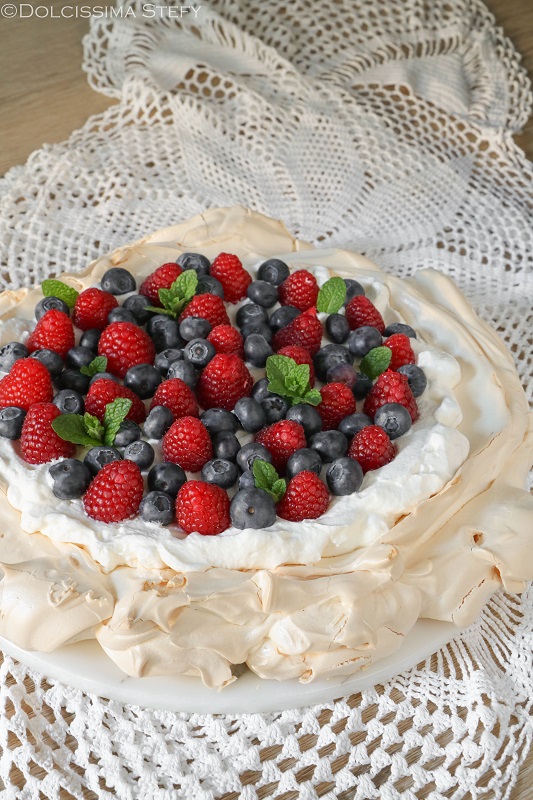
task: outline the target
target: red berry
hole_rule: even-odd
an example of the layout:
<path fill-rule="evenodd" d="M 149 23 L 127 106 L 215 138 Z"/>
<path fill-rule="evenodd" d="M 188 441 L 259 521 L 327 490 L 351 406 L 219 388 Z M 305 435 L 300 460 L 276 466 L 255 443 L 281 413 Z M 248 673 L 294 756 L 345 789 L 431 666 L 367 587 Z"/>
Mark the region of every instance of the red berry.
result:
<path fill-rule="evenodd" d="M 352 440 L 348 453 L 349 457 L 359 462 L 362 469 L 363 473 L 374 470 L 391 462 L 396 457 L 396 448 L 389 438 L 386 432 L 379 426 L 372 425 L 364 428 L 356 434 Z"/>
<path fill-rule="evenodd" d="M 175 419 L 187 416 L 196 417 L 200 416 L 197 402 L 193 392 L 185 382 L 177 378 L 173 378 L 165 381 L 159 385 L 151 402 L 151 408 L 161 405 L 169 408 Z"/>
<path fill-rule="evenodd" d="M 53 420 L 61 414 L 57 406 L 52 403 L 46 402 L 33 404 L 28 411 L 24 420 L 20 440 L 21 455 L 25 461 L 31 464 L 43 464 L 64 457 L 71 457 L 75 451 L 75 445 L 62 439 L 53 429 L 51 424 Z"/>
<path fill-rule="evenodd" d="M 203 535 L 216 535 L 227 529 L 230 525 L 230 517 L 229 512 L 230 504 L 228 495 L 223 489 L 216 485 L 197 480 L 190 480 L 181 487 L 178 493 L 176 501 L 176 515 L 179 526 L 187 533 L 196 532 Z"/>
<path fill-rule="evenodd" d="M 293 420 L 281 420 L 263 429 L 256 435 L 255 440 L 266 447 L 272 455 L 272 463 L 278 472 L 284 472 L 289 458 L 296 450 L 306 447 L 306 439 L 304 429 L 300 424 Z"/>
<path fill-rule="evenodd" d="M 316 314 L 316 310 L 312 308 L 298 316 L 287 325 L 276 333 L 273 340 L 273 347 L 277 352 L 281 349 L 289 345 L 297 345 L 306 349 L 312 356 L 316 354 L 320 347 L 322 339 L 322 326 Z"/>
<path fill-rule="evenodd" d="M 316 407 L 322 419 L 322 430 L 332 430 L 337 429 L 342 419 L 350 414 L 354 413 L 356 409 L 356 405 L 355 398 L 352 391 L 346 384 L 340 383 L 328 383 L 320 391 L 322 398 L 321 403 Z"/>
<path fill-rule="evenodd" d="M 47 349 L 52 350 L 60 355 L 64 359 L 67 353 L 75 344 L 74 328 L 70 317 L 65 313 L 55 309 L 51 309 L 45 313 L 38 322 L 33 332 L 31 333 L 27 343 L 27 348 L 30 353 L 40 349 Z"/>
<path fill-rule="evenodd" d="M 380 407 L 387 403 L 398 403 L 404 406 L 409 412 L 413 423 L 418 419 L 418 409 L 416 401 L 409 386 L 407 376 L 389 369 L 380 375 L 365 400 L 363 408 L 364 413 L 373 418 Z"/>
<path fill-rule="evenodd" d="M 159 297 L 159 289 L 168 289 L 182 272 L 182 268 L 174 262 L 169 262 L 162 265 L 147 277 L 141 285 L 139 290 L 139 294 L 146 296 L 155 307 L 163 307 Z"/>
<path fill-rule="evenodd" d="M 217 353 L 235 354 L 244 359 L 244 339 L 238 330 L 229 324 L 222 324 L 214 327 L 206 338 L 214 346 Z"/>
<path fill-rule="evenodd" d="M 216 355 L 203 370 L 197 383 L 197 393 L 200 404 L 204 409 L 216 407 L 231 411 L 239 399 L 250 395 L 253 385 L 253 378 L 241 358 L 234 354 L 227 354 L 221 353 Z"/>
<path fill-rule="evenodd" d="M 289 481 L 286 492 L 283 497 L 277 505 L 277 515 L 284 519 L 297 522 L 309 519 L 316 519 L 326 512 L 329 502 L 329 493 L 325 485 L 315 473 L 310 471 L 301 471 Z"/>
<path fill-rule="evenodd" d="M 16 361 L 8 374 L 0 380 L 0 408 L 14 406 L 27 411 L 34 403 L 47 403 L 51 401 L 54 393 L 50 374 L 47 368 L 38 360 L 34 358 L 24 358 Z"/>
<path fill-rule="evenodd" d="M 392 357 L 389 366 L 390 370 L 396 370 L 400 367 L 409 364 L 414 364 L 416 361 L 416 356 L 411 346 L 409 337 L 404 334 L 399 333 L 389 336 L 382 344 L 392 350 Z"/>
<path fill-rule="evenodd" d="M 236 255 L 225 253 L 221 253 L 213 260 L 210 270 L 210 275 L 220 281 L 224 290 L 224 299 L 228 302 L 235 303 L 247 296 L 246 295 L 247 289 L 252 279 L 248 272 L 243 268 L 242 263 Z"/>
<path fill-rule="evenodd" d="M 298 364 L 308 364 L 310 369 L 309 382 L 311 387 L 315 386 L 316 377 L 312 357 L 308 350 L 304 347 L 297 345 L 289 345 L 277 351 L 277 355 L 283 355 L 293 359 Z"/>
<path fill-rule="evenodd" d="M 84 509 L 89 516 L 104 523 L 118 522 L 132 518 L 138 513 L 143 494 L 143 480 L 140 469 L 134 462 L 127 460 L 121 460 L 106 464 L 98 473 L 89 486 L 83 498 Z"/>
<path fill-rule="evenodd" d="M 182 312 L 179 318 L 179 322 L 188 317 L 198 317 L 208 320 L 213 328 L 222 324 L 231 324 L 223 300 L 219 297 L 209 293 L 200 295 L 194 296 Z"/>
<path fill-rule="evenodd" d="M 107 324 L 107 319 L 110 311 L 119 305 L 116 297 L 109 293 L 97 288 L 89 288 L 79 294 L 76 300 L 74 309 L 73 320 L 74 324 L 83 331 L 91 329 L 104 329 Z"/>
<path fill-rule="evenodd" d="M 362 326 L 371 326 L 377 328 L 382 334 L 385 329 L 385 325 L 381 314 L 371 301 L 364 295 L 359 295 L 354 297 L 346 306 L 345 315 L 351 329 L 353 330 Z"/>
<path fill-rule="evenodd" d="M 312 307 L 316 306 L 319 289 L 316 279 L 308 270 L 301 269 L 292 273 L 279 287 L 279 301 L 281 305 L 290 305 L 295 307 L 302 311 L 306 311 Z"/>
<path fill-rule="evenodd" d="M 155 348 L 152 340 L 148 334 L 135 324 L 130 322 L 114 322 L 107 326 L 101 335 L 98 345 L 98 355 L 107 357 L 107 370 L 119 377 L 123 378 L 129 368 L 141 364 L 152 364 L 155 358 Z"/>
<path fill-rule="evenodd" d="M 193 416 L 186 416 L 175 421 L 164 435 L 162 447 L 164 459 L 177 464 L 185 470 L 197 473 L 212 456 L 212 445 L 209 433 L 201 421 Z"/>
<path fill-rule="evenodd" d="M 140 424 L 146 419 L 146 412 L 144 404 L 136 394 L 128 388 L 119 384 L 111 379 L 102 378 L 95 381 L 90 387 L 85 400 L 85 411 L 95 416 L 101 421 L 104 417 L 106 405 L 113 402 L 117 398 L 127 398 L 132 400 L 132 406 L 125 419 L 127 419 Z"/>

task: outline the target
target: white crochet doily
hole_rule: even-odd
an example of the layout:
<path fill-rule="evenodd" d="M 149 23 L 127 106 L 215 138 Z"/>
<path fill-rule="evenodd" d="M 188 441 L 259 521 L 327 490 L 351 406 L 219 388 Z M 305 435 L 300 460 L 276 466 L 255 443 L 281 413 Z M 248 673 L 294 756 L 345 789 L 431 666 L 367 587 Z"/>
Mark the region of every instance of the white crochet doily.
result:
<path fill-rule="evenodd" d="M 497 328 L 514 354 L 526 391 L 532 397 L 533 261 L 532 166 L 511 139 L 531 113 L 531 88 L 514 49 L 479 0 L 339 0 L 329 3 L 300 0 L 217 0 L 179 19 L 179 5 L 160 2 L 156 20 L 143 15 L 142 3 L 118 3 L 119 18 L 95 19 L 85 43 L 85 67 L 94 88 L 119 100 L 60 145 L 46 146 L 0 181 L 1 288 L 29 285 L 53 273 L 84 268 L 91 258 L 210 207 L 239 203 L 280 219 L 300 238 L 364 252 L 386 269 L 401 275 L 431 265 L 452 275 L 481 316 Z M 47 680 L 5 655 L 1 666 L 0 787 L 4 800 L 134 799 L 163 800 L 363 798 L 507 798 L 532 741 L 533 595 L 531 591 L 521 597 L 496 595 L 475 625 L 420 667 L 370 691 L 322 706 L 277 713 L 218 717 L 151 711 L 104 700 Z"/>

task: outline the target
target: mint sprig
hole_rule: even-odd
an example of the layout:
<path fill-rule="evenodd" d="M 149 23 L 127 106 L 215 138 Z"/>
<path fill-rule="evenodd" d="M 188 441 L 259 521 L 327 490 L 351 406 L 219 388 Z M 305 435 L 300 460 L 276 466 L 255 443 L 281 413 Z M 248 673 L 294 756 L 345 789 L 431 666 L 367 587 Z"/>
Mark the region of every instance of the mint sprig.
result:
<path fill-rule="evenodd" d="M 113 402 L 106 405 L 103 424 L 95 417 L 87 412 L 83 415 L 75 414 L 63 414 L 55 418 L 52 422 L 52 428 L 63 440 L 88 447 L 94 447 L 102 444 L 113 445 L 120 425 L 126 417 L 132 405 L 132 400 L 125 398 L 116 398 Z"/>
<path fill-rule="evenodd" d="M 97 356 L 91 361 L 89 365 L 80 367 L 80 371 L 81 373 L 92 378 L 95 375 L 100 372 L 105 372 L 107 367 L 107 357 L 103 356 Z"/>
<path fill-rule="evenodd" d="M 46 279 L 41 284 L 41 289 L 45 297 L 50 296 L 54 296 L 64 301 L 70 308 L 74 307 L 77 298 L 79 294 L 76 290 L 61 281 L 53 279 Z"/>
<path fill-rule="evenodd" d="M 359 370 L 372 380 L 376 379 L 379 375 L 386 371 L 389 366 L 392 357 L 392 353 L 391 349 L 385 346 L 380 346 L 370 350 L 360 362 Z"/>
<path fill-rule="evenodd" d="M 290 357 L 279 355 L 268 356 L 266 363 L 266 373 L 269 381 L 267 390 L 283 397 L 293 405 L 300 403 L 306 403 L 317 406 L 322 399 L 319 391 L 311 388 L 309 380 L 310 374 L 310 368 L 308 364 L 298 364 Z"/>
<path fill-rule="evenodd" d="M 262 489 L 271 495 L 276 503 L 282 498 L 286 490 L 286 481 L 279 476 L 275 468 L 267 462 L 257 458 L 253 463 L 252 468 L 256 488 Z"/>
<path fill-rule="evenodd" d="M 346 298 L 346 285 L 343 279 L 339 277 L 333 277 L 326 281 L 320 289 L 317 300 L 317 311 L 332 314 L 336 313 L 341 309 Z"/>
<path fill-rule="evenodd" d="M 117 398 L 111 403 L 106 405 L 103 423 L 104 431 L 104 444 L 109 445 L 113 444 L 121 424 L 124 420 L 131 409 L 132 401 L 127 398 Z"/>
<path fill-rule="evenodd" d="M 173 318 L 177 318 L 183 309 L 194 296 L 198 283 L 198 276 L 196 271 L 191 269 L 183 271 L 168 289 L 164 288 L 160 289 L 158 293 L 162 308 L 148 306 L 147 310 L 161 314 L 165 314 Z"/>

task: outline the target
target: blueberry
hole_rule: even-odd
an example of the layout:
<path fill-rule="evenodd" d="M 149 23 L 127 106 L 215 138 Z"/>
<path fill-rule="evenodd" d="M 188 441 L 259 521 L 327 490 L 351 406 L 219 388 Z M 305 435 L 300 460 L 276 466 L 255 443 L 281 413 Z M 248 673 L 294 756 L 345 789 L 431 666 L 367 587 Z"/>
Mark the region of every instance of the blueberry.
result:
<path fill-rule="evenodd" d="M 87 348 L 93 352 L 95 356 L 97 352 L 99 340 L 103 330 L 97 329 L 91 329 L 84 332 L 81 337 L 79 342 L 80 346 Z"/>
<path fill-rule="evenodd" d="M 353 391 L 353 388 L 357 381 L 358 372 L 349 364 L 343 363 L 341 364 L 337 364 L 329 369 L 328 369 L 326 377 L 328 383 L 343 383 Z"/>
<path fill-rule="evenodd" d="M 216 458 L 207 462 L 202 469 L 201 474 L 202 480 L 217 485 L 224 489 L 228 489 L 236 483 L 238 475 L 237 465 L 228 460 Z"/>
<path fill-rule="evenodd" d="M 346 296 L 345 300 L 344 305 L 348 304 L 355 296 L 365 295 L 365 291 L 361 284 L 357 281 L 353 279 L 346 279 L 345 277 L 344 281 L 346 285 Z"/>
<path fill-rule="evenodd" d="M 212 442 L 214 455 L 218 458 L 234 461 L 241 448 L 241 445 L 235 434 L 229 431 L 223 431 L 214 435 Z"/>
<path fill-rule="evenodd" d="M 381 346 L 382 342 L 382 337 L 380 332 L 374 326 L 361 326 L 351 332 L 346 343 L 349 350 L 355 357 L 360 358 L 364 357 L 370 350 L 376 347 Z"/>
<path fill-rule="evenodd" d="M 153 337 L 157 330 L 162 327 L 164 328 L 168 326 L 177 330 L 177 322 L 168 316 L 160 313 L 152 316 L 147 323 L 146 330 L 149 336 Z"/>
<path fill-rule="evenodd" d="M 241 475 L 239 479 L 238 484 L 239 489 L 256 489 L 255 478 L 253 474 L 252 470 L 245 470 Z"/>
<path fill-rule="evenodd" d="M 124 377 L 124 385 L 137 394 L 137 396 L 144 400 L 153 397 L 157 388 L 162 381 L 162 377 L 159 371 L 153 366 L 149 364 L 139 364 L 129 368 Z"/>
<path fill-rule="evenodd" d="M 363 474 L 362 469 L 358 462 L 348 457 L 343 457 L 334 460 L 327 469 L 326 474 L 326 481 L 329 489 L 333 495 L 340 496 L 349 495 L 358 491 L 361 486 L 363 479 Z"/>
<path fill-rule="evenodd" d="M 83 415 L 85 408 L 83 395 L 71 389 L 61 389 L 53 398 L 53 402 L 59 409 L 62 414 L 76 414 Z"/>
<path fill-rule="evenodd" d="M 247 361 L 256 367 L 264 367 L 268 358 L 273 354 L 273 350 L 269 343 L 264 336 L 258 333 L 252 333 L 245 338 L 244 345 L 245 360 Z"/>
<path fill-rule="evenodd" d="M 155 456 L 154 448 L 145 440 L 139 440 L 133 442 L 126 447 L 124 451 L 124 459 L 134 462 L 142 471 L 147 470 L 153 463 Z"/>
<path fill-rule="evenodd" d="M 289 407 L 287 401 L 279 395 L 269 393 L 269 396 L 261 400 L 260 404 L 265 414 L 266 420 L 266 425 L 269 425 L 284 419 Z"/>
<path fill-rule="evenodd" d="M 54 351 L 47 349 L 41 349 L 33 352 L 30 357 L 37 359 L 48 369 L 52 378 L 54 379 L 58 377 L 62 371 L 64 366 L 63 361 L 60 355 Z"/>
<path fill-rule="evenodd" d="M 111 380 L 117 383 L 119 382 L 118 378 L 114 375 L 110 373 L 106 372 L 99 372 L 90 378 L 89 386 L 98 380 L 102 379 Z"/>
<path fill-rule="evenodd" d="M 105 465 L 123 459 L 116 447 L 100 445 L 102 446 L 96 446 L 90 449 L 85 456 L 84 463 L 88 468 L 92 475 L 96 475 Z"/>
<path fill-rule="evenodd" d="M 231 502 L 230 507 L 230 517 L 233 526 L 239 529 L 253 529 L 262 530 L 273 525 L 276 519 L 276 510 L 274 502 L 271 496 L 266 492 L 260 489 L 241 489 L 236 493 Z"/>
<path fill-rule="evenodd" d="M 180 266 L 182 267 L 184 271 L 191 270 L 195 270 L 199 277 L 202 276 L 208 275 L 210 270 L 211 265 L 209 260 L 206 256 L 197 253 L 185 252 L 180 255 L 176 262 Z"/>
<path fill-rule="evenodd" d="M 181 338 L 187 342 L 196 339 L 206 339 L 212 328 L 211 324 L 208 320 L 198 317 L 187 317 L 179 324 L 179 331 Z"/>
<path fill-rule="evenodd" d="M 111 324 L 115 322 L 128 322 L 137 325 L 137 320 L 135 316 L 131 311 L 126 308 L 119 306 L 112 309 L 109 313 L 107 319 L 107 323 Z"/>
<path fill-rule="evenodd" d="M 181 467 L 171 462 L 162 462 L 153 466 L 148 473 L 147 480 L 148 488 L 152 491 L 156 490 L 165 492 L 175 498 L 180 488 L 187 480 L 186 475 Z"/>
<path fill-rule="evenodd" d="M 248 337 L 254 334 L 262 336 L 269 345 L 272 341 L 273 337 L 273 332 L 267 323 L 261 322 L 247 322 L 241 329 L 241 334 L 245 340 Z"/>
<path fill-rule="evenodd" d="M 56 378 L 55 383 L 58 390 L 65 389 L 71 389 L 82 394 L 86 394 L 90 384 L 91 378 L 88 376 L 75 369 L 66 369 Z"/>
<path fill-rule="evenodd" d="M 146 310 L 152 305 L 150 300 L 144 295 L 135 294 L 127 297 L 121 307 L 131 312 L 135 318 L 138 325 L 144 325 L 154 316 L 154 312 Z"/>
<path fill-rule="evenodd" d="M 216 354 L 216 350 L 212 343 L 207 341 L 206 339 L 196 338 L 189 342 L 188 342 L 183 351 L 185 359 L 195 367 L 199 369 L 203 369 L 213 359 Z"/>
<path fill-rule="evenodd" d="M 249 285 L 247 291 L 247 297 L 254 303 L 265 308 L 272 308 L 278 301 L 278 291 L 276 286 L 266 281 L 260 280 L 256 280 Z"/>
<path fill-rule="evenodd" d="M 156 439 L 161 439 L 173 423 L 174 417 L 169 408 L 160 405 L 152 407 L 144 423 L 143 428 L 144 434 L 147 438 Z"/>
<path fill-rule="evenodd" d="M 325 325 L 328 336 L 335 343 L 342 344 L 348 338 L 350 331 L 349 323 L 344 315 L 338 314 L 332 314 L 327 317 Z"/>
<path fill-rule="evenodd" d="M 158 523 L 166 526 L 173 522 L 175 514 L 175 499 L 169 494 L 163 491 L 150 491 L 142 500 L 139 509 L 140 516 L 144 521 Z"/>
<path fill-rule="evenodd" d="M 251 396 L 258 402 L 262 402 L 262 400 L 273 395 L 268 389 L 269 379 L 265 377 L 257 381 L 254 385 L 251 392 Z"/>
<path fill-rule="evenodd" d="M 373 385 L 372 380 L 362 373 L 358 372 L 356 374 L 357 379 L 355 383 L 352 387 L 353 394 L 356 400 L 360 400 L 366 397 L 370 391 Z"/>
<path fill-rule="evenodd" d="M 262 429 L 266 424 L 266 416 L 264 410 L 257 401 L 250 397 L 245 397 L 238 400 L 233 411 L 243 429 L 248 432 L 254 433 Z"/>
<path fill-rule="evenodd" d="M 218 279 L 210 275 L 204 275 L 199 278 L 195 293 L 196 295 L 207 294 L 212 294 L 221 298 L 224 299 L 224 290 L 222 285 Z"/>
<path fill-rule="evenodd" d="M 302 471 L 311 471 L 319 475 L 322 468 L 322 460 L 319 454 L 316 450 L 309 448 L 301 448 L 293 453 L 289 458 L 287 462 L 286 471 L 287 478 L 290 479 Z"/>
<path fill-rule="evenodd" d="M 238 310 L 236 316 L 236 325 L 241 328 L 250 323 L 268 323 L 268 313 L 263 307 L 255 303 L 248 303 L 241 306 Z"/>
<path fill-rule="evenodd" d="M 365 427 L 373 424 L 372 419 L 367 415 L 361 412 L 356 412 L 345 417 L 338 426 L 338 430 L 348 438 L 352 438 L 357 433 Z"/>
<path fill-rule="evenodd" d="M 20 438 L 22 426 L 27 412 L 17 407 L 6 407 L 1 409 L 0 410 L 0 436 L 12 440 L 16 440 Z"/>
<path fill-rule="evenodd" d="M 379 426 L 385 430 L 391 440 L 398 438 L 407 432 L 412 427 L 412 421 L 408 410 L 400 404 L 396 403 L 386 403 L 378 409 L 374 417 L 374 424 Z"/>
<path fill-rule="evenodd" d="M 172 320 L 167 316 L 161 315 L 157 315 L 150 320 L 147 326 L 147 330 L 153 341 L 157 353 L 168 349 L 181 348 L 183 344 L 176 321 Z"/>
<path fill-rule="evenodd" d="M 262 263 L 259 268 L 258 273 L 258 280 L 265 281 L 275 286 L 279 286 L 289 276 L 290 272 L 289 268 L 286 263 L 279 259 L 273 258 Z"/>
<path fill-rule="evenodd" d="M 238 427 L 238 422 L 235 416 L 229 411 L 219 408 L 212 408 L 204 411 L 200 416 L 200 420 L 207 429 L 211 436 L 223 432 L 228 432 L 235 433 Z"/>
<path fill-rule="evenodd" d="M 53 464 L 49 468 L 49 473 L 53 480 L 52 490 L 55 496 L 61 499 L 75 499 L 81 497 L 87 489 L 91 480 L 91 473 L 86 464 L 74 458 L 69 458 Z"/>
<path fill-rule="evenodd" d="M 87 366 L 94 360 L 95 356 L 94 352 L 85 346 L 75 346 L 68 351 L 66 355 L 65 362 L 67 368 L 73 368 L 79 370 L 82 366 Z"/>
<path fill-rule="evenodd" d="M 134 422 L 125 418 L 121 423 L 115 438 L 114 445 L 117 447 L 126 447 L 133 442 L 138 441 L 141 437 L 141 428 Z"/>
<path fill-rule="evenodd" d="M 36 320 L 40 320 L 49 310 L 58 310 L 70 316 L 70 310 L 67 304 L 59 298 L 54 296 L 48 296 L 40 300 L 35 307 L 35 316 Z"/>
<path fill-rule="evenodd" d="M 285 327 L 297 317 L 300 315 L 301 311 L 295 307 L 287 305 L 288 306 L 283 306 L 274 311 L 270 318 L 269 323 L 271 328 L 274 333 Z"/>
<path fill-rule="evenodd" d="M 136 291 L 136 281 L 132 274 L 124 268 L 115 267 L 106 271 L 102 277 L 101 282 L 101 289 L 116 296 L 125 294 Z"/>
<path fill-rule="evenodd" d="M 339 431 L 332 430 L 328 431 L 322 431 L 316 434 L 311 438 L 310 447 L 318 452 L 321 458 L 324 463 L 331 462 L 342 457 L 346 454 L 348 447 L 348 439 Z"/>
<path fill-rule="evenodd" d="M 413 364 L 407 364 L 398 368 L 398 372 L 407 376 L 409 386 L 415 398 L 419 397 L 424 391 L 427 385 L 427 378 L 423 370 L 419 367 Z"/>
<path fill-rule="evenodd" d="M 170 366 L 176 361 L 183 360 L 183 353 L 181 349 L 175 348 L 171 348 L 164 350 L 157 354 L 154 361 L 154 366 L 159 372 L 163 378 L 167 377 Z"/>
<path fill-rule="evenodd" d="M 389 325 L 384 329 L 383 335 L 386 337 L 399 333 L 403 334 L 411 338 L 417 338 L 415 330 L 410 326 L 404 323 L 395 322 Z"/>
<path fill-rule="evenodd" d="M 347 347 L 341 344 L 328 344 L 321 348 L 316 354 L 313 359 L 316 375 L 320 381 L 325 382 L 327 378 L 327 373 L 330 368 L 338 364 L 352 364 L 353 358 Z"/>
<path fill-rule="evenodd" d="M 170 366 L 168 370 L 167 377 L 169 379 L 174 378 L 178 378 L 187 384 L 193 391 L 199 378 L 199 373 L 190 361 L 185 361 L 175 360 Z"/>
<path fill-rule="evenodd" d="M 0 371 L 9 372 L 16 361 L 22 358 L 25 358 L 29 355 L 27 347 L 23 344 L 19 342 L 11 342 L 4 345 L 0 348 Z"/>
<path fill-rule="evenodd" d="M 303 427 L 307 440 L 315 434 L 322 430 L 322 419 L 316 408 L 308 404 L 302 403 L 293 406 L 287 410 L 286 418 L 297 422 Z"/>
<path fill-rule="evenodd" d="M 256 459 L 260 459 L 269 463 L 272 461 L 272 457 L 267 448 L 260 444 L 255 442 L 250 442 L 242 447 L 237 455 L 237 464 L 243 472 L 248 469 L 252 469 L 253 463 Z"/>

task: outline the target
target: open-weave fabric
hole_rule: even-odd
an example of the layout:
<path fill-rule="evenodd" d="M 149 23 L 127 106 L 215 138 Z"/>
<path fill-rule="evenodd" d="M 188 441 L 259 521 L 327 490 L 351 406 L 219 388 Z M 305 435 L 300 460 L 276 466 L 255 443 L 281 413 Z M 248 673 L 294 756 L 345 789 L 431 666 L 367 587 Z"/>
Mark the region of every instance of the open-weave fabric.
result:
<path fill-rule="evenodd" d="M 156 20 L 143 16 L 142 3 L 118 3 L 119 18 L 95 19 L 85 43 L 85 65 L 92 85 L 118 101 L 62 144 L 43 148 L 1 180 L 0 243 L 2 289 L 31 284 L 51 274 L 83 268 L 95 256 L 210 207 L 240 203 L 284 221 L 291 232 L 318 245 L 343 246 L 365 253 L 386 269 L 403 276 L 430 265 L 451 274 L 482 317 L 497 327 L 513 353 L 526 390 L 532 398 L 533 260 L 532 167 L 511 139 L 530 115 L 531 91 L 516 54 L 484 6 L 476 0 L 343 0 L 333 3 L 217 0 L 182 18 L 160 11 Z M 48 681 L 6 656 L 1 667 L 0 779 L 5 800 L 89 798 L 209 799 L 416 798 L 508 797 L 532 739 L 533 595 L 531 591 L 521 597 L 495 596 L 476 624 L 426 663 L 383 686 L 322 706 L 261 715 L 219 716 L 163 713 L 106 701 Z"/>

